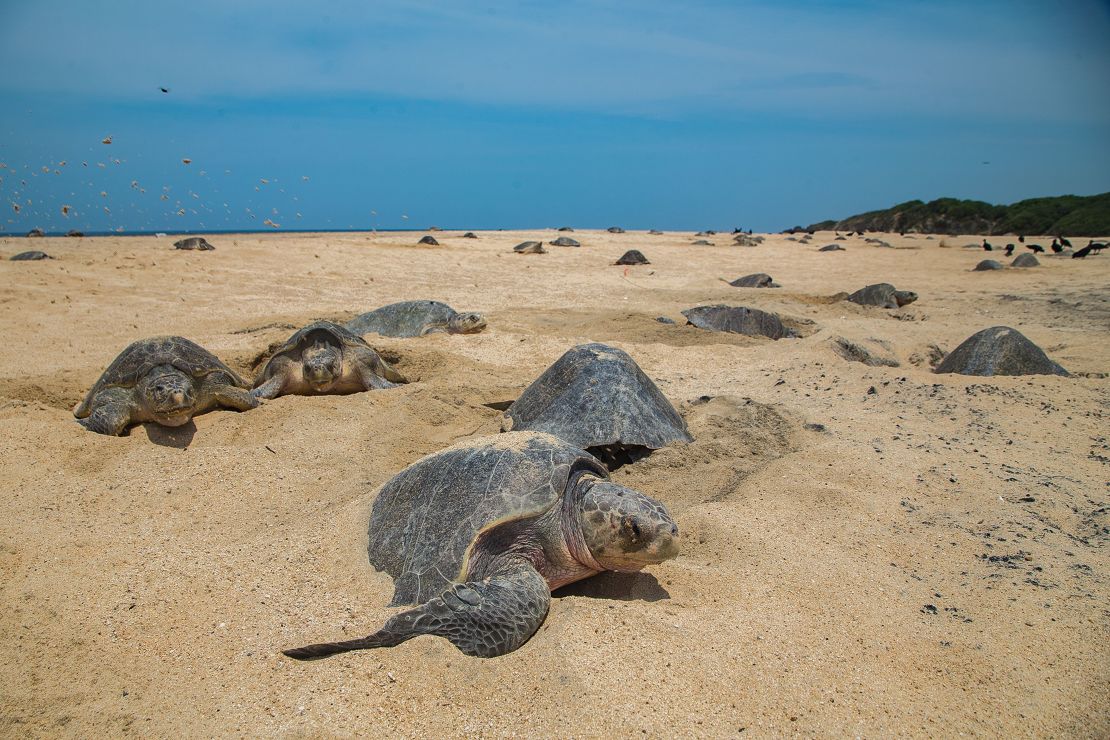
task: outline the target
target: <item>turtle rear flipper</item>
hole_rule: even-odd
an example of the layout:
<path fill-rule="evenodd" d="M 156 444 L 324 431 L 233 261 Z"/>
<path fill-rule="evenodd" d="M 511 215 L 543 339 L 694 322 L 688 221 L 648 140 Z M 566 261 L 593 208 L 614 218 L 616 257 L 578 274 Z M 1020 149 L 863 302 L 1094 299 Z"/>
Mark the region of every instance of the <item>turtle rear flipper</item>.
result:
<path fill-rule="evenodd" d="M 438 596 L 417 607 L 400 613 L 389 619 L 381 630 L 364 638 L 340 642 L 322 643 L 283 651 L 286 656 L 301 660 L 316 659 L 352 650 L 394 646 L 419 635 L 430 634 L 445 637 L 465 654 L 478 657 L 495 657 L 516 650 L 536 632 L 546 616 L 551 601 L 547 582 L 529 562 L 517 561 L 484 580 L 453 584 Z"/>

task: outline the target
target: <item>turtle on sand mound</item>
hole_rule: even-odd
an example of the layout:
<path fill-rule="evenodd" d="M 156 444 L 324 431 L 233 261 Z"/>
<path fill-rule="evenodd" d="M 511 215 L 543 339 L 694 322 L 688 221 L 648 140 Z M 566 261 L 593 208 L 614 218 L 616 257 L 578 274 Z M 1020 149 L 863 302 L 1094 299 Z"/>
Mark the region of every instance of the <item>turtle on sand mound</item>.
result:
<path fill-rule="evenodd" d="M 731 282 L 726 281 L 730 285 L 734 287 L 767 288 L 777 288 L 782 286 L 775 283 L 770 275 L 763 273 L 757 273 L 741 277 Z"/>
<path fill-rule="evenodd" d="M 55 259 L 44 252 L 35 250 L 18 253 L 9 258 L 10 261 L 34 261 L 48 259 Z"/>
<path fill-rule="evenodd" d="M 452 334 L 468 334 L 481 332 L 487 325 L 485 319 L 478 313 L 458 313 L 446 304 L 436 301 L 418 300 L 394 303 L 360 315 L 345 324 L 344 328 L 358 335 L 373 333 L 391 337 L 416 337 L 435 332 L 444 332 Z"/>
<path fill-rule="evenodd" d="M 610 481 L 603 465 L 585 451 L 548 434 L 529 432 L 512 433 L 467 440 L 417 461 L 385 484 L 376 498 L 369 521 L 369 563 L 392 576 L 396 587 L 391 605 L 418 605 L 389 618 L 381 629 L 367 637 L 286 650 L 285 655 L 298 659 L 313 659 L 351 650 L 394 646 L 425 633 L 446 638 L 467 655 L 492 658 L 518 649 L 538 630 L 548 613 L 551 590 L 606 570 L 633 572 L 678 556 L 679 530 L 662 502 Z"/>
<path fill-rule="evenodd" d="M 633 249 L 626 252 L 613 264 L 618 265 L 645 265 L 650 263 L 643 253 L 638 250 Z"/>
<path fill-rule="evenodd" d="M 822 247 L 817 251 L 821 252 L 846 251 L 843 247 L 838 244 L 829 244 Z"/>
<path fill-rule="evenodd" d="M 567 237 L 559 237 L 549 242 L 549 244 L 556 246 L 571 247 L 579 247 L 582 245 L 577 240 Z"/>
<path fill-rule="evenodd" d="M 477 235 L 473 232 L 467 232 L 462 235 L 462 238 L 477 239 Z"/>
<path fill-rule="evenodd" d="M 1063 367 L 1049 359 L 1041 349 L 1017 330 L 1003 326 L 995 326 L 981 331 L 971 336 L 945 357 L 935 369 L 935 373 L 951 373 L 981 376 L 1047 374 L 1066 376 L 1070 375 Z"/>
<path fill-rule="evenodd" d="M 723 305 L 693 307 L 682 312 L 688 323 L 698 328 L 714 331 L 745 334 L 751 336 L 763 336 L 776 340 L 786 337 L 795 337 L 795 333 L 785 327 L 777 315 L 756 309 Z"/>
<path fill-rule="evenodd" d="M 862 305 L 868 305 L 891 309 L 902 307 L 917 300 L 917 294 L 911 291 L 898 291 L 889 282 L 869 285 L 856 291 L 848 296 L 847 300 Z"/>
<path fill-rule="evenodd" d="M 545 254 L 546 252 L 541 242 L 537 241 L 526 241 L 516 245 L 513 249 L 513 251 L 519 254 Z"/>
<path fill-rule="evenodd" d="M 661 391 L 625 351 L 600 343 L 578 345 L 568 351 L 535 380 L 505 412 L 502 422 L 502 431 L 537 431 L 552 434 L 586 450 L 606 463 L 611 471 L 672 443 L 692 441 L 685 422 Z"/>
<path fill-rule="evenodd" d="M 426 235 L 419 240 L 418 244 L 430 245 L 435 246 L 439 246 L 440 244 L 435 238 L 429 235 Z"/>
<path fill-rule="evenodd" d="M 204 237 L 189 237 L 178 241 L 172 245 L 177 249 L 184 250 L 211 251 L 215 249 Z"/>
<path fill-rule="evenodd" d="M 999 270 L 1003 269 L 1003 265 L 996 260 L 986 259 L 978 263 L 973 269 L 973 271 L 984 271 Z"/>
<path fill-rule="evenodd" d="M 1039 266 L 1040 264 L 1036 257 L 1032 254 L 1028 253 L 1022 253 L 1015 258 L 1011 263 L 1012 267 L 1026 268 Z"/>
<path fill-rule="evenodd" d="M 305 395 L 342 394 L 394 387 L 407 381 L 387 364 L 380 357 L 362 338 L 333 322 L 319 321 L 308 325 L 296 332 L 276 350 L 256 378 L 252 394 L 260 398 L 269 399 L 288 394 Z"/>
<path fill-rule="evenodd" d="M 72 411 L 81 424 L 91 431 L 118 436 L 131 424 L 152 422 L 171 427 L 183 426 L 194 416 L 221 406 L 242 411 L 256 408 L 261 402 L 249 392 L 247 383 L 209 351 L 189 340 L 178 336 L 146 338 L 135 342 L 120 353 L 99 378 L 83 401 Z"/>

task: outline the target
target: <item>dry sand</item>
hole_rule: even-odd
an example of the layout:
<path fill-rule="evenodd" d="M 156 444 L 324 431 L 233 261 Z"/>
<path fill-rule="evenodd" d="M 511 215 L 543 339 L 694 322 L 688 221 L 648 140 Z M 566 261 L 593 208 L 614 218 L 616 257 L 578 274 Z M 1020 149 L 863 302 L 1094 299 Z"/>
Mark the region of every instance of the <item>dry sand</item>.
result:
<path fill-rule="evenodd" d="M 701 736 L 862 735 L 1110 736 L 1110 589 L 1107 582 L 1110 360 L 1110 254 L 1081 261 L 1042 256 L 1040 268 L 974 273 L 977 238 L 886 237 L 897 249 L 845 241 L 846 252 L 817 253 L 831 233 L 805 246 L 775 235 L 759 248 L 739 248 L 723 233 L 696 248 L 691 234 L 575 232 L 583 246 L 523 257 L 510 250 L 519 241 L 557 237 L 549 231 L 436 234 L 443 247 L 415 247 L 420 234 L 214 235 L 215 253 L 175 252 L 168 238 L 0 239 L 0 255 L 45 248 L 56 261 L 0 263 L 0 458 L 2 462 L 0 731 L 4 736 L 447 735 Z M 408 464 L 463 437 L 497 433 L 500 413 L 483 404 L 510 400 L 566 349 L 583 341 L 607 341 L 629 352 L 685 415 L 696 440 L 616 471 L 614 478 L 667 502 L 684 532 L 681 557 L 637 575 L 603 575 L 559 591 L 544 626 L 521 650 L 493 660 L 466 658 L 442 638 L 420 637 L 394 649 L 358 652 L 308 664 L 283 658 L 281 648 L 373 631 L 390 615 L 391 580 L 365 562 L 365 525 L 376 488 Z M 121 439 L 87 433 L 69 412 L 117 353 L 134 338 L 170 333 L 190 336 L 245 373 L 259 352 L 314 318 L 344 318 L 392 301 L 428 297 L 487 314 L 490 328 L 480 335 L 370 340 L 414 382 L 400 389 L 337 397 L 281 397 L 252 412 L 209 412 L 180 430 L 138 426 Z M 980 378 L 932 375 L 928 358 L 997 323 L 1018 328 L 1076 375 Z M 804 338 L 776 342 L 682 327 L 681 309 L 717 302 L 774 310 L 791 319 Z M 896 312 L 825 299 L 882 280 L 921 294 L 917 302 Z M 901 367 L 871 367 L 841 359 L 828 346 L 833 335 L 887 340 Z M 737 289 L 720 282 L 753 272 L 770 272 L 782 290 Z M 645 251 L 652 265 L 628 268 L 610 265 L 629 247 Z"/>

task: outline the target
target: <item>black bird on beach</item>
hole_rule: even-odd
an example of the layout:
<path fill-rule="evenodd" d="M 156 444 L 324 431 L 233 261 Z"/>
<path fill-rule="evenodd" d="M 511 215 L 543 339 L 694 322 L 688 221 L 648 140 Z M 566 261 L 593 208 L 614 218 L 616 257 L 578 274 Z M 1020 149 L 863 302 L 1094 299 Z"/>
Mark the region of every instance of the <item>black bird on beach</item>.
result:
<path fill-rule="evenodd" d="M 1005 256 L 1010 257 L 1015 249 L 1015 244 L 1010 243 L 1005 246 Z"/>
<path fill-rule="evenodd" d="M 1092 248 L 1095 255 L 1100 254 L 1102 250 L 1108 246 L 1106 243 L 1092 243 L 1088 245 Z"/>
<path fill-rule="evenodd" d="M 1064 247 L 1059 243 L 1057 239 L 1054 239 L 1051 245 L 1050 245 L 1052 250 L 1056 255 L 1063 251 Z"/>
<path fill-rule="evenodd" d="M 1044 249 L 1041 245 L 1037 244 L 1027 244 L 1026 247 L 1032 251 L 1037 254 L 1044 253 Z"/>
<path fill-rule="evenodd" d="M 1094 248 L 1093 244 L 1089 244 L 1075 252 L 1072 256 L 1073 259 L 1082 259 L 1088 256 Z"/>
<path fill-rule="evenodd" d="M 982 248 L 986 251 L 993 251 L 993 246 L 988 242 L 984 239 L 983 238 L 982 244 Z"/>
<path fill-rule="evenodd" d="M 1072 246 L 1069 240 L 1065 238 L 1062 235 L 1058 237 L 1061 245 L 1066 248 L 1071 248 Z"/>
<path fill-rule="evenodd" d="M 1025 242 L 1025 238 L 1024 235 L 1019 235 L 1018 240 L 1020 243 L 1024 243 Z"/>

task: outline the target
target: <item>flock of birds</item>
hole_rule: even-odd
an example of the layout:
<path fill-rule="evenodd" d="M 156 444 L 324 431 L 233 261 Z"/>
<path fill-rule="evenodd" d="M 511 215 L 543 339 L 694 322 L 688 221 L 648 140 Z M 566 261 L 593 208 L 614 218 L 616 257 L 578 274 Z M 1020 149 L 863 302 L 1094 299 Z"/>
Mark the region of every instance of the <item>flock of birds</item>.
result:
<path fill-rule="evenodd" d="M 1082 259 L 1091 254 L 1097 255 L 1109 245 L 1104 242 L 1095 242 L 1089 239 L 1087 245 L 1069 254 L 1074 259 Z M 1061 234 L 1053 239 L 1050 247 L 1053 253 L 1060 255 L 1073 249 L 1070 241 Z M 1025 242 L 1025 236 L 1020 234 L 1017 241 L 1036 254 L 1045 253 L 1045 248 L 1039 244 Z M 1007 243 L 1004 248 L 1006 257 L 1012 256 L 1016 247 L 1015 243 Z M 981 245 L 984 251 L 991 252 L 996 248 L 984 238 Z"/>

